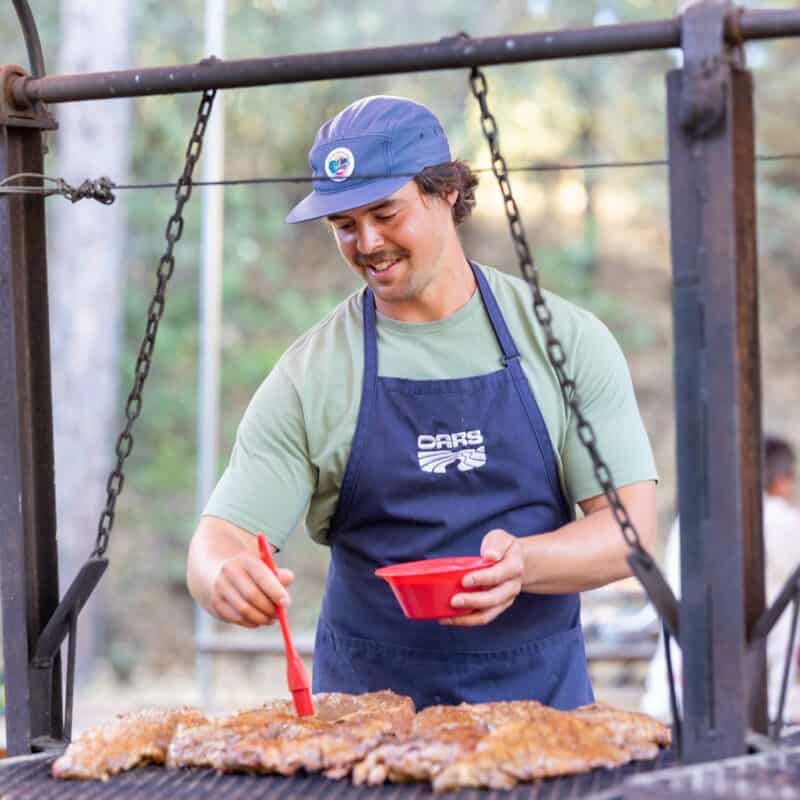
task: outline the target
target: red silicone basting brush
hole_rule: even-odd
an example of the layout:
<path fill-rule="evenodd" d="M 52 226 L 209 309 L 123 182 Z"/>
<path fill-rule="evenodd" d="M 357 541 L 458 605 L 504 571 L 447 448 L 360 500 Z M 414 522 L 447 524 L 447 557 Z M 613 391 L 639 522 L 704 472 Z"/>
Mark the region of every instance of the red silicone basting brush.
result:
<path fill-rule="evenodd" d="M 292 695 L 298 717 L 314 715 L 314 710 L 311 695 L 308 675 L 304 665 L 294 646 L 286 617 L 285 609 L 281 606 L 277 606 L 277 612 L 284 640 L 287 663 L 287 682 Z M 277 570 L 267 541 L 263 534 L 258 534 L 258 540 L 260 553 L 262 560 L 272 571 L 277 576 Z"/>

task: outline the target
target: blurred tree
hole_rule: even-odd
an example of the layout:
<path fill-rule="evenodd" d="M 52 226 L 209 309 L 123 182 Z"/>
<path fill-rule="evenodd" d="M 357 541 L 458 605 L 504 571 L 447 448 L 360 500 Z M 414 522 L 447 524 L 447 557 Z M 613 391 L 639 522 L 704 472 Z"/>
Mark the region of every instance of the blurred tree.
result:
<path fill-rule="evenodd" d="M 73 206 L 57 199 L 50 208 L 52 222 L 49 242 L 49 278 L 57 510 L 61 587 L 66 588 L 94 545 L 100 511 L 105 506 L 105 485 L 114 454 L 113 439 L 119 419 L 119 371 L 124 265 L 127 237 L 124 196 L 118 196 L 114 206 L 103 206 L 89 199 Z M 59 105 L 54 109 L 60 128 L 52 138 L 57 154 L 56 173 L 74 185 L 103 174 L 124 183 L 129 169 L 131 101 L 118 101 Z M 99 5 L 91 0 L 61 0 L 61 46 L 55 70 L 60 74 L 108 70 L 127 65 L 130 59 L 129 0 L 109 0 Z M 81 615 L 77 677 L 81 681 L 91 673 L 97 651 L 105 649 L 101 643 L 103 596 L 109 589 L 103 581 Z"/>

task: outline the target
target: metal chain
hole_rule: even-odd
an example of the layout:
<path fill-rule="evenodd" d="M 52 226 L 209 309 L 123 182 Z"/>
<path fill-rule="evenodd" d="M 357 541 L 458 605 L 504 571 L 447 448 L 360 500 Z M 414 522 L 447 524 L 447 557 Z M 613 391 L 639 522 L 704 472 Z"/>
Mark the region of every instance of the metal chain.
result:
<path fill-rule="evenodd" d="M 202 142 L 216 92 L 206 89 L 201 100 L 195 125 L 186 152 L 185 166 L 175 188 L 176 207 L 167 224 L 165 234 L 167 246 L 157 268 L 157 285 L 154 296 L 148 308 L 145 334 L 139 349 L 134 376 L 134 382 L 125 407 L 126 425 L 117 440 L 115 451 L 118 459 L 107 481 L 107 496 L 106 505 L 100 517 L 95 547 L 92 553 L 92 557 L 102 557 L 107 549 L 114 520 L 116 503 L 124 484 L 123 465 L 133 448 L 132 428 L 142 409 L 142 390 L 150 369 L 159 324 L 164 311 L 166 287 L 173 273 L 175 264 L 173 250 L 183 231 L 184 223 L 182 211 L 192 192 L 192 175 L 202 149 Z"/>
<path fill-rule="evenodd" d="M 532 258 L 518 207 L 512 193 L 507 166 L 499 147 L 499 133 L 496 121 L 487 104 L 488 87 L 483 71 L 473 66 L 470 76 L 471 90 L 480 107 L 482 129 L 490 148 L 492 168 L 501 190 L 512 239 L 523 277 L 531 288 L 534 313 L 545 334 L 548 358 L 557 375 L 564 400 L 576 419 L 579 438 L 588 452 L 591 459 L 595 476 L 606 497 L 627 544 L 650 563 L 652 559 L 642 545 L 638 532 L 616 490 L 610 469 L 599 453 L 596 436 L 592 426 L 582 412 L 575 382 L 566 373 L 566 354 L 552 327 L 552 316 L 540 287 L 538 272 Z"/>

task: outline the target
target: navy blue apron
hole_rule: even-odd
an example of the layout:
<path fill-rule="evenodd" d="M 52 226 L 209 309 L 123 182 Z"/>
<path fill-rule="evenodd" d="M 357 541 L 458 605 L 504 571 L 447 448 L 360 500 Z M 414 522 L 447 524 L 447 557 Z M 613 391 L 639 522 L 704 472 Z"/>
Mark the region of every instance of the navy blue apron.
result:
<path fill-rule="evenodd" d="M 313 665 L 313 690 L 358 693 L 388 689 L 412 697 L 418 708 L 434 704 L 534 699 L 565 710 L 593 701 L 580 622 L 580 596 L 520 593 L 512 606 L 487 625 L 472 627 L 444 626 L 435 621 L 409 620 L 404 616 L 387 583 L 373 575 L 376 567 L 434 557 L 478 555 L 484 535 L 495 527 L 523 536 L 554 530 L 571 519 L 559 482 L 556 461 L 540 410 L 521 367 L 519 354 L 481 269 L 471 265 L 502 353 L 502 368 L 492 373 L 459 379 L 412 380 L 378 376 L 374 295 L 366 288 L 363 298 L 365 363 L 361 403 L 354 438 L 330 531 L 331 559 L 317 632 Z"/>

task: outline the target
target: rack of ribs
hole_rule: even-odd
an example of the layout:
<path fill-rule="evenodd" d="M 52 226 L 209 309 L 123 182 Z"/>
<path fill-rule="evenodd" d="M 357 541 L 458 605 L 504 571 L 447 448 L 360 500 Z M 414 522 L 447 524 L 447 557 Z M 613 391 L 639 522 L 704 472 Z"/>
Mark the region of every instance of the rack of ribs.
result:
<path fill-rule="evenodd" d="M 52 773 L 54 777 L 63 779 L 104 780 L 117 773 L 147 764 L 164 764 L 168 748 L 179 725 L 186 729 L 207 723 L 205 716 L 195 708 L 184 707 L 165 711 L 151 709 L 120 715 L 110 723 L 90 728 L 82 733 L 53 764 Z"/>
<path fill-rule="evenodd" d="M 410 734 L 404 738 L 384 743 L 370 752 L 367 757 L 353 768 L 352 777 L 355 784 L 377 785 L 387 781 L 394 782 L 433 780 L 448 766 L 471 754 L 488 734 L 501 727 L 516 722 L 529 723 L 548 709 L 537 701 L 518 701 L 514 702 L 493 702 L 478 704 L 462 704 L 458 706 L 431 706 L 418 713 L 413 720 Z"/>
<path fill-rule="evenodd" d="M 354 784 L 378 785 L 387 782 L 430 781 L 436 791 L 486 787 L 494 789 L 511 789 L 519 782 L 580 773 L 596 768 L 612 768 L 634 760 L 655 758 L 660 746 L 670 745 L 670 729 L 645 715 L 597 703 L 566 712 L 549 708 L 535 701 L 495 702 L 428 707 L 416 714 L 412 700 L 387 690 L 361 695 L 326 693 L 314 695 L 315 716 L 298 718 L 290 701 L 273 701 L 256 708 L 209 720 L 195 709 L 185 708 L 169 711 L 146 711 L 121 716 L 110 724 L 85 731 L 52 766 L 55 778 L 105 779 L 118 772 L 151 762 L 172 767 L 207 767 L 222 772 L 244 772 L 292 776 L 300 771 L 320 772 L 333 779 L 351 776 Z"/>
<path fill-rule="evenodd" d="M 655 758 L 661 747 L 668 747 L 671 743 L 671 730 L 646 714 L 622 710 L 603 703 L 595 703 L 590 705 L 580 707 L 569 713 L 573 717 L 594 723 L 599 723 L 611 732 L 611 742 L 629 749 L 633 760 L 645 760 Z"/>
<path fill-rule="evenodd" d="M 518 782 L 580 773 L 599 767 L 610 768 L 624 764 L 631 760 L 629 751 L 612 743 L 610 730 L 600 725 L 573 717 L 568 713 L 553 710 L 539 714 L 532 720 L 511 722 L 503 725 L 486 735 L 472 752 L 466 754 L 440 771 L 432 780 L 434 790 L 438 792 L 470 787 L 487 787 L 493 789 L 512 789 Z"/>
<path fill-rule="evenodd" d="M 343 777 L 349 774 L 352 765 L 387 738 L 405 734 L 410 728 L 415 709 L 412 700 L 389 691 L 381 691 L 358 696 L 324 692 L 314 696 L 315 716 L 298 718 L 288 704 L 265 707 L 214 720 L 205 725 L 180 727 L 176 732 L 167 757 L 168 766 L 209 766 L 221 772 L 245 772 L 292 775 L 301 770 L 325 772 L 329 777 Z"/>
<path fill-rule="evenodd" d="M 375 785 L 382 783 L 429 780 L 436 791 L 486 787 L 496 789 L 512 789 L 518 782 L 581 773 L 598 767 L 611 768 L 639 759 L 656 757 L 660 745 L 670 745 L 669 728 L 644 715 L 596 703 L 565 713 L 533 701 L 515 701 L 428 707 L 415 716 L 410 735 L 380 744 L 352 769 L 353 783 Z"/>

